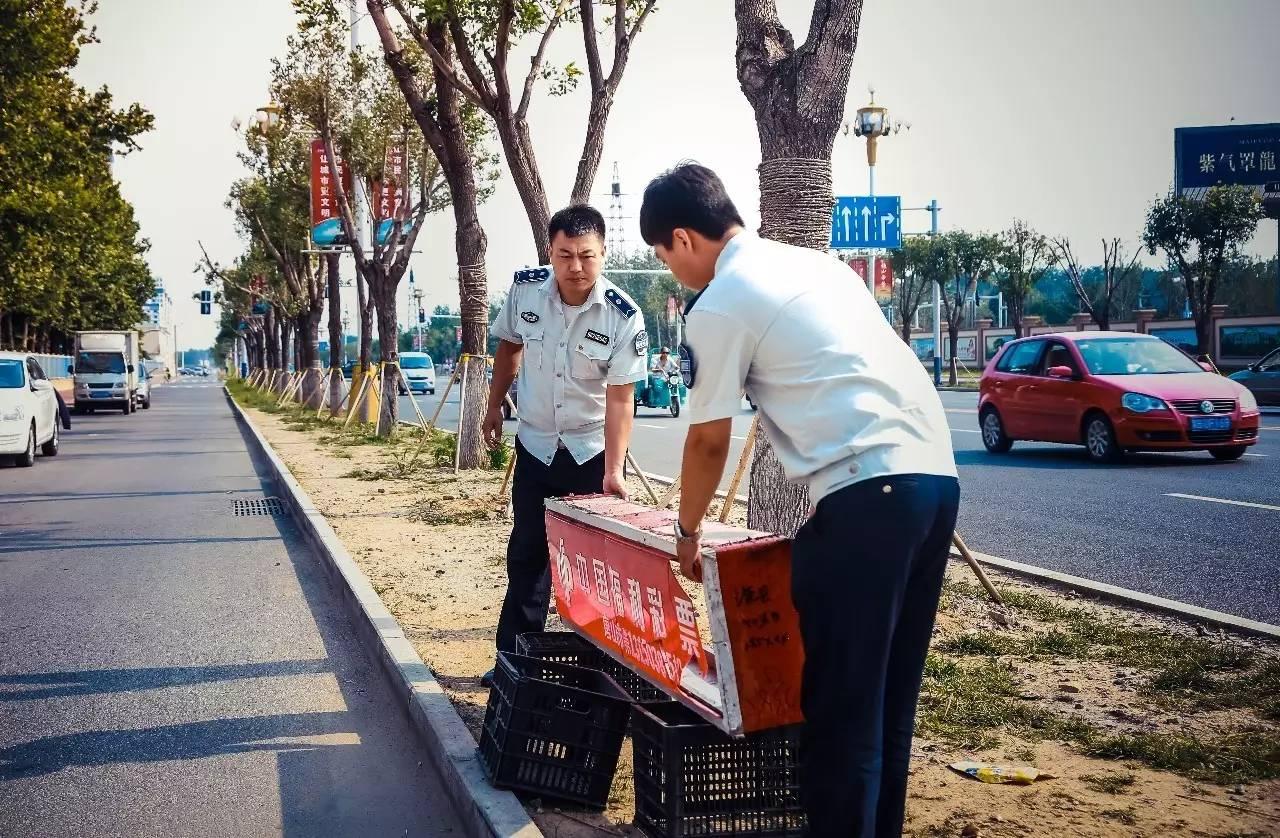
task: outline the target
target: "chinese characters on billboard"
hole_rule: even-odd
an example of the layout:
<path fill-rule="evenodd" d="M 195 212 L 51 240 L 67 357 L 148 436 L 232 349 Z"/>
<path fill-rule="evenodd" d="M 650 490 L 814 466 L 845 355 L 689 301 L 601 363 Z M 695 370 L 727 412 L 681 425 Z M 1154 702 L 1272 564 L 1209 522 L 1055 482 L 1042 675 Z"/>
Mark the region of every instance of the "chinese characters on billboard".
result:
<path fill-rule="evenodd" d="M 884 258 L 878 258 L 875 263 L 875 282 L 874 286 L 875 298 L 882 303 L 887 302 L 892 299 L 893 291 L 893 272 L 891 260 Z"/>
<path fill-rule="evenodd" d="M 1223 185 L 1238 185 L 1251 186 L 1261 191 L 1268 182 L 1280 181 L 1280 124 L 1253 124 L 1181 128 L 1175 129 L 1175 175 L 1177 188 L 1181 194 L 1200 198 L 1209 187 Z"/>
<path fill-rule="evenodd" d="M 397 218 L 401 214 L 403 190 L 406 176 L 406 155 L 404 146 L 389 146 L 385 152 L 384 161 L 383 176 L 381 180 L 375 181 L 373 190 L 375 198 L 373 209 L 374 219 L 378 221 Z"/>

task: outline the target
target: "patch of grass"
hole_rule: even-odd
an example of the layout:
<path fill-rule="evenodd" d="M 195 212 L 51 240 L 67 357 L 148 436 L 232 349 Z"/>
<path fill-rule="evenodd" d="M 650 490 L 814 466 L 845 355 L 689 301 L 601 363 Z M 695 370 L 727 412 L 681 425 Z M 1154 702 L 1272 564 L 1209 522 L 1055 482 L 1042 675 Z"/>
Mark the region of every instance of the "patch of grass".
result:
<path fill-rule="evenodd" d="M 1127 825 L 1136 825 L 1137 821 L 1137 815 L 1136 811 L 1132 806 L 1125 809 L 1115 809 L 1103 810 L 1100 815 Z"/>
<path fill-rule="evenodd" d="M 1132 786 L 1136 780 L 1136 775 L 1129 773 L 1123 774 L 1093 774 L 1083 775 L 1079 778 L 1088 787 L 1096 791 L 1114 795 L 1119 794 Z"/>
<path fill-rule="evenodd" d="M 1114 735 L 1094 730 L 1091 734 L 1073 738 L 1087 755 L 1109 759 L 1134 759 L 1156 769 L 1170 770 L 1192 779 L 1223 784 L 1280 777 L 1280 744 L 1274 736 L 1260 731 L 1243 731 L 1215 738 L 1199 738 L 1177 733 L 1169 734 L 1143 733 Z"/>

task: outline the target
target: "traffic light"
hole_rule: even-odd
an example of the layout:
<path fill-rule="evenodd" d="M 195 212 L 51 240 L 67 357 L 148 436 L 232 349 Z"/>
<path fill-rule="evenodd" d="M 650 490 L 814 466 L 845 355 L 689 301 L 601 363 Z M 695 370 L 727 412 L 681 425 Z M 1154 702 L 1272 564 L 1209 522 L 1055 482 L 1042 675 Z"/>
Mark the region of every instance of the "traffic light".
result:
<path fill-rule="evenodd" d="M 212 298 L 211 291 L 206 289 L 200 292 L 200 311 L 201 315 L 207 315 L 211 314 L 212 306 Z"/>
<path fill-rule="evenodd" d="M 423 325 L 426 321 L 426 317 L 425 312 L 421 307 L 418 311 L 418 323 Z"/>

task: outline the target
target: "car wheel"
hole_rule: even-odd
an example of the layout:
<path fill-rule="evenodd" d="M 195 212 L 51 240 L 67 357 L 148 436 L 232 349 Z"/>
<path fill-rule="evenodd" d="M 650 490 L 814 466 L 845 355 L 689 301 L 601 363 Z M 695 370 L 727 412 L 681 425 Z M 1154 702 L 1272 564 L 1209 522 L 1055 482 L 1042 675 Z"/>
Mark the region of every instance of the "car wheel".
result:
<path fill-rule="evenodd" d="M 1228 447 L 1210 449 L 1209 452 L 1214 459 L 1221 461 L 1234 461 L 1243 457 L 1246 452 L 1247 446 L 1232 446 Z"/>
<path fill-rule="evenodd" d="M 133 403 L 131 399 L 128 399 L 124 405 L 121 410 L 124 415 L 130 415 L 133 411 Z"/>
<path fill-rule="evenodd" d="M 1084 441 L 1090 459 L 1096 462 L 1105 463 L 1112 463 L 1119 462 L 1123 457 L 1123 451 L 1117 442 L 1114 430 L 1110 422 L 1106 417 L 1099 414 L 1094 414 L 1087 419 L 1085 424 Z"/>
<path fill-rule="evenodd" d="M 639 407 L 639 403 L 634 403 L 633 408 L 633 417 L 638 417 Z"/>
<path fill-rule="evenodd" d="M 143 409 L 151 409 L 151 400 L 149 396 L 142 404 Z"/>
<path fill-rule="evenodd" d="M 673 417 L 679 417 L 681 409 L 680 403 L 678 397 L 672 397 L 670 405 L 670 412 Z"/>
<path fill-rule="evenodd" d="M 59 449 L 59 432 L 58 419 L 55 414 L 53 429 L 53 434 L 50 440 L 41 445 L 41 454 L 47 457 L 53 457 L 57 456 Z"/>
<path fill-rule="evenodd" d="M 427 391 L 429 395 L 435 395 L 436 392 L 434 388 L 432 388 Z"/>
<path fill-rule="evenodd" d="M 1007 453 L 1011 448 L 1014 442 L 1004 431 L 1002 421 L 997 411 L 993 408 L 989 408 L 982 413 L 981 423 L 981 434 L 984 445 L 988 452 L 995 453 Z"/>
<path fill-rule="evenodd" d="M 29 434 L 27 447 L 24 453 L 14 456 L 15 465 L 19 467 L 30 467 L 34 465 L 36 453 L 36 431 L 34 422 L 33 421 Z"/>

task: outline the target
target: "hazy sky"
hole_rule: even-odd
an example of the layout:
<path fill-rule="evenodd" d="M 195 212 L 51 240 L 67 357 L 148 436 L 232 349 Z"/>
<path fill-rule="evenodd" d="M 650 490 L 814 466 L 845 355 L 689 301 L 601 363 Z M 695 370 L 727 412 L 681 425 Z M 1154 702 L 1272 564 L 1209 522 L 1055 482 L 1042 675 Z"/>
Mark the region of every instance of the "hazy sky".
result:
<path fill-rule="evenodd" d="M 939 200 L 943 228 L 999 229 L 1021 216 L 1045 233 L 1069 235 L 1083 259 L 1098 259 L 1101 236 L 1119 236 L 1136 247 L 1146 206 L 1171 185 L 1175 126 L 1280 121 L 1273 38 L 1280 29 L 1280 1 L 1264 0 L 866 0 L 845 117 L 866 102 L 869 83 L 894 116 L 912 122 L 912 130 L 881 142 L 876 175 L 878 193 L 903 195 L 904 207 Z M 224 202 L 231 182 L 243 173 L 235 155 L 241 141 L 229 126 L 233 116 L 247 117 L 266 100 L 269 58 L 281 53 L 294 24 L 289 0 L 103 0 L 95 20 L 103 43 L 86 49 L 76 75 L 88 88 L 109 84 L 119 103 L 139 101 L 156 115 L 156 130 L 140 139 L 143 150 L 117 162 L 117 174 L 151 244 L 150 264 L 175 299 L 182 346 L 208 346 L 216 330 L 216 317 L 200 317 L 191 296 L 201 285 L 192 273 L 202 240 L 216 259 L 229 263 L 242 250 Z M 734 65 L 735 31 L 731 0 L 663 0 L 637 40 L 609 125 L 595 203 L 606 213 L 613 160 L 620 162 L 631 246 L 641 246 L 635 218 L 639 195 L 649 178 L 681 159 L 694 158 L 718 170 L 751 226 L 757 223 L 759 149 L 751 109 L 738 88 Z M 535 99 L 530 124 L 553 211 L 567 199 L 581 145 L 587 98 L 584 91 L 567 97 Z M 508 288 L 512 269 L 537 259 L 523 208 L 508 178 L 480 212 L 489 237 L 488 265 L 491 292 Z M 430 219 L 413 264 L 428 305 L 457 305 L 450 212 Z M 837 194 L 866 194 L 865 144 L 852 136 L 836 140 L 834 169 Z M 802 42 L 813 0 L 778 0 L 784 21 Z M 581 61 L 581 37 L 573 29 L 562 32 L 554 58 Z M 1254 250 L 1271 256 L 1277 231 L 1265 221 Z M 927 228 L 927 213 L 913 213 L 904 222 L 908 233 Z M 375 41 L 372 24 L 365 18 L 362 40 Z"/>

